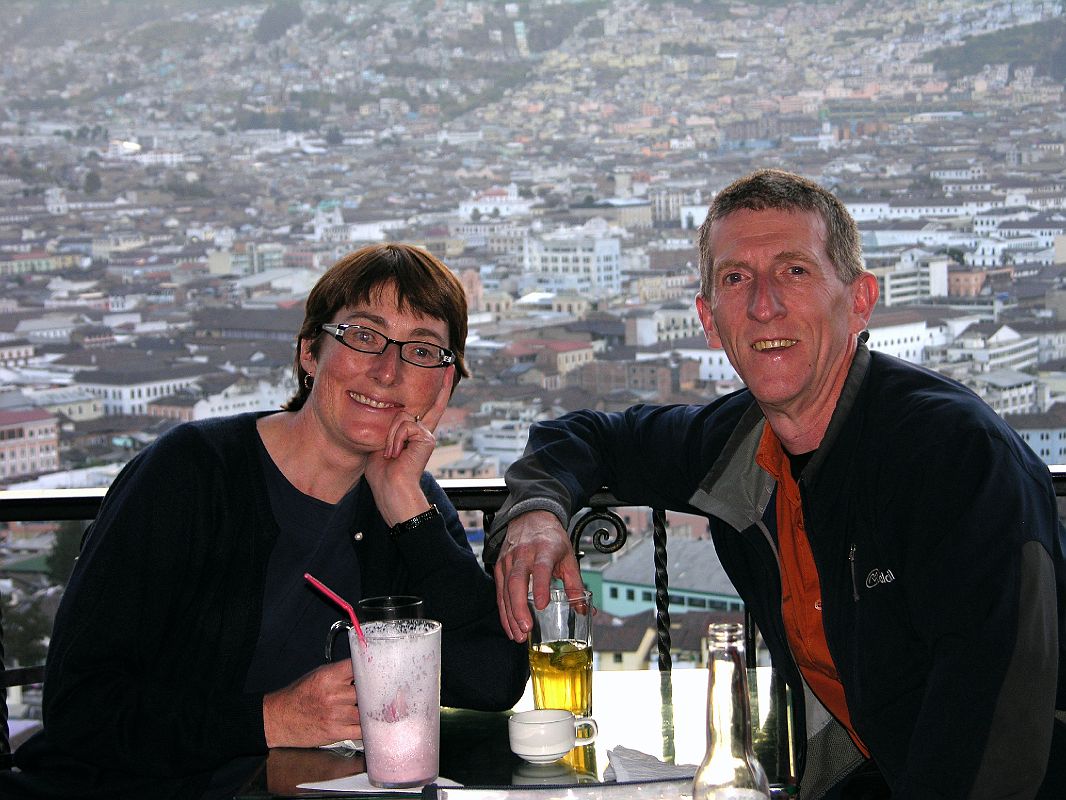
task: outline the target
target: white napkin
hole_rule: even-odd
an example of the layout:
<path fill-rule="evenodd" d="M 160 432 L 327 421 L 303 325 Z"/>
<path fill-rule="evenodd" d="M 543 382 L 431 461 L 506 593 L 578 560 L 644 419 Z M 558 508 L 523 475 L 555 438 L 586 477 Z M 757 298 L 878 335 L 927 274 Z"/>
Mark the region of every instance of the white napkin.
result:
<path fill-rule="evenodd" d="M 609 764 L 604 773 L 604 781 L 615 780 L 619 782 L 663 780 L 695 777 L 696 765 L 680 765 L 668 764 L 649 754 L 621 746 L 616 746 L 608 751 Z"/>
<path fill-rule="evenodd" d="M 364 750 L 362 740 L 355 740 L 347 739 L 327 745 L 320 746 L 320 749 L 326 749 L 340 752 L 344 754 L 359 752 Z"/>
<path fill-rule="evenodd" d="M 393 791 L 410 793 L 416 791 L 418 787 L 398 789 L 389 789 L 376 787 L 370 784 L 367 774 L 363 772 L 355 775 L 314 783 L 300 783 L 297 788 L 324 791 L 380 793 Z M 439 777 L 433 782 L 440 786 L 447 787 L 458 787 L 462 785 L 448 779 Z"/>

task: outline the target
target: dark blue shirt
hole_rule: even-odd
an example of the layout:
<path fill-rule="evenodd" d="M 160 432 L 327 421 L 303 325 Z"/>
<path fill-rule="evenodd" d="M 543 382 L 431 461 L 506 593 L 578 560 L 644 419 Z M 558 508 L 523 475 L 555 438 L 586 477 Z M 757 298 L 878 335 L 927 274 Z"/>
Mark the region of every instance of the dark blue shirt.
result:
<path fill-rule="evenodd" d="M 282 688 L 325 662 L 325 647 L 330 627 L 335 621 L 348 618 L 346 612 L 310 585 L 303 576 L 310 573 L 354 606 L 362 596 L 359 563 L 353 544 L 358 508 L 358 483 L 335 506 L 305 494 L 291 484 L 275 464 L 260 439 L 259 447 L 272 511 L 279 528 L 279 536 L 268 563 L 263 603 L 263 615 L 257 644 L 245 687 L 248 692 L 269 692 Z M 349 654 L 346 631 L 337 636 L 333 659 L 347 658 Z"/>

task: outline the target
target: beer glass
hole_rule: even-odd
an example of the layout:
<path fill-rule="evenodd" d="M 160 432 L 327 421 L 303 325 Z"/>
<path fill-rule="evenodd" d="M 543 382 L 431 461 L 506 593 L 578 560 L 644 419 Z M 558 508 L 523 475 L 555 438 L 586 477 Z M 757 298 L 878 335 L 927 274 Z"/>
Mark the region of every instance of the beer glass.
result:
<path fill-rule="evenodd" d="M 585 591 L 575 598 L 568 598 L 564 588 L 552 588 L 547 606 L 540 611 L 535 608 L 531 593 L 528 599 L 529 607 L 533 620 L 533 626 L 528 639 L 535 708 L 540 709 L 565 709 L 580 717 L 590 717 L 592 712 L 592 618 L 594 613 L 591 592 Z"/>

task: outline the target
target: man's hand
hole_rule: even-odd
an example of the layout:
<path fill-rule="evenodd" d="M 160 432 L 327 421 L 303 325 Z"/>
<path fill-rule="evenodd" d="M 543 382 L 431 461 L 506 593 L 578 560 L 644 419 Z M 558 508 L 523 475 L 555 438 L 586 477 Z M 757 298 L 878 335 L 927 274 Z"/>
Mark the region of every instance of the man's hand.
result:
<path fill-rule="evenodd" d="M 531 580 L 535 607 L 542 609 L 548 604 L 550 584 L 553 577 L 561 580 L 568 597 L 578 596 L 584 589 L 577 561 L 567 533 L 554 514 L 544 511 L 531 511 L 517 517 L 508 523 L 506 535 L 494 568 L 498 606 L 502 626 L 512 640 L 522 643 L 532 628 L 532 617 L 528 608 L 528 598 Z"/>
<path fill-rule="evenodd" d="M 265 695 L 263 703 L 264 730 L 268 747 L 315 747 L 349 739 L 355 740 L 362 739 L 351 661 L 345 659 L 324 665 L 303 676 L 287 687 Z"/>

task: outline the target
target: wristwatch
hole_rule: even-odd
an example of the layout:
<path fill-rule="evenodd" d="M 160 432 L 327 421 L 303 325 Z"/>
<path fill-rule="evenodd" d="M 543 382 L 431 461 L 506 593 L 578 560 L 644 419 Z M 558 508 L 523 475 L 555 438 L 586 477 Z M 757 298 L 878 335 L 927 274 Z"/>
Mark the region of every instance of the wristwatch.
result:
<path fill-rule="evenodd" d="M 441 514 L 439 510 L 435 504 L 431 504 L 430 509 L 404 521 L 402 521 L 391 527 L 390 532 L 395 535 L 411 532 L 427 524 L 432 520 L 440 518 Z"/>

